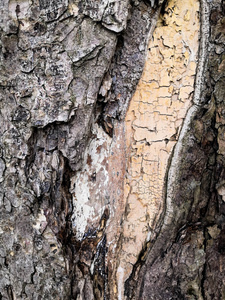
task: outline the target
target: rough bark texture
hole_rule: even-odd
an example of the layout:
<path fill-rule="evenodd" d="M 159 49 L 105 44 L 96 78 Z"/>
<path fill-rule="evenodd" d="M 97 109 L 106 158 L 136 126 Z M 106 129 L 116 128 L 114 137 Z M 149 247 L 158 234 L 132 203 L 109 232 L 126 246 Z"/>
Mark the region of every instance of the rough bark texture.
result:
<path fill-rule="evenodd" d="M 181 68 L 190 68 L 192 79 L 189 84 L 182 83 L 182 79 L 169 79 L 163 74 L 159 86 L 167 87 L 166 77 L 169 83 L 179 80 L 180 98 L 182 103 L 181 94 L 191 101 L 183 112 L 175 136 L 161 134 L 162 143 L 172 143 L 163 167 L 163 177 L 156 193 L 160 194 L 159 210 L 151 211 L 151 184 L 146 189 L 143 207 L 148 207 L 142 227 L 131 215 L 138 215 L 138 198 L 132 208 L 126 187 L 132 188 L 133 172 L 130 166 L 138 165 L 138 159 L 146 154 L 147 148 L 139 148 L 138 142 L 144 142 L 148 148 L 154 141 L 147 133 L 157 131 L 149 119 L 142 119 L 136 112 L 135 121 L 130 115 L 136 110 L 130 107 L 125 121 L 128 106 L 135 91 L 145 64 L 147 46 L 153 35 L 157 20 L 160 18 L 162 44 L 150 44 L 150 48 L 158 47 L 161 59 L 157 62 L 168 69 L 167 48 L 175 50 L 179 47 L 175 44 L 166 44 L 168 24 L 178 15 L 174 30 L 182 32 L 183 22 L 190 20 L 189 7 L 182 17 L 178 9 L 180 1 L 163 1 L 75 0 L 5 0 L 0 2 L 1 13 L 0 18 L 1 45 L 0 60 L 0 125 L 1 140 L 0 149 L 0 299 L 219 299 L 225 299 L 225 182 L 225 121 L 224 117 L 225 103 L 225 4 L 223 0 L 207 1 L 201 0 L 199 6 L 200 37 L 198 56 L 182 36 L 181 62 L 185 61 Z M 133 141 L 132 131 L 135 127 L 147 129 L 143 138 L 138 137 L 132 147 L 129 140 Z M 136 168 L 136 177 L 146 170 L 151 182 L 151 168 L 144 166 Z M 150 71 L 150 84 L 158 73 L 158 69 Z M 131 136 L 126 121 L 132 121 Z M 197 68 L 189 65 L 192 60 L 197 62 Z M 157 54 L 152 53 L 149 60 L 157 59 Z M 149 93 L 155 88 L 148 83 Z M 177 94 L 171 91 L 171 99 Z M 154 104 L 153 113 L 159 104 Z M 178 68 L 174 64 L 170 70 Z M 193 35 L 199 34 L 196 28 Z"/>

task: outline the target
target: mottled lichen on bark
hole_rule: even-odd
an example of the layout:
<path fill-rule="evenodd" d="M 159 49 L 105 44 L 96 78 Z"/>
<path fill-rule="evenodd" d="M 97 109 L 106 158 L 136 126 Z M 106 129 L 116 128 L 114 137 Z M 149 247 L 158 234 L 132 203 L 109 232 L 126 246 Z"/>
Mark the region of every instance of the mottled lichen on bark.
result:
<path fill-rule="evenodd" d="M 114 240 L 113 225 L 108 226 L 107 238 L 105 229 L 108 218 L 113 218 L 114 208 L 109 209 L 122 195 L 122 185 L 123 171 L 108 170 L 107 156 L 112 166 L 111 150 L 119 157 L 116 143 L 104 133 L 97 123 L 109 122 L 113 132 L 112 118 L 117 119 L 117 107 L 114 114 L 110 108 L 109 120 L 104 117 L 104 105 L 96 104 L 101 83 L 110 66 L 117 42 L 117 33 L 122 31 L 128 45 L 139 33 L 142 47 L 137 53 L 141 64 L 144 60 L 144 46 L 150 23 L 151 10 L 148 5 L 143 5 L 147 10 L 144 18 L 138 2 L 133 6 L 128 27 L 129 33 L 126 33 L 127 21 L 130 9 L 129 1 L 102 1 L 97 9 L 97 16 L 103 8 L 104 12 L 100 19 L 95 19 L 91 1 L 12 1 L 2 2 L 1 73 L 1 113 L 3 120 L 1 130 L 2 145 L 0 171 L 2 184 L 1 203 L 3 224 L 1 230 L 2 247 L 1 260 L 3 267 L 1 273 L 1 295 L 4 299 L 8 297 L 27 299 L 38 297 L 46 299 L 56 297 L 67 299 L 79 297 L 91 299 L 95 297 L 100 298 L 110 294 L 107 284 L 107 248 Z M 80 198 L 79 186 L 82 175 L 87 176 L 89 185 L 93 183 L 96 207 L 91 208 L 95 213 L 93 222 L 85 224 L 78 216 L 78 212 L 85 216 L 85 221 L 92 221 L 80 210 L 86 207 L 71 197 L 77 192 Z M 91 145 L 96 148 L 98 143 L 100 153 L 105 148 L 103 170 L 95 160 L 89 170 L 85 170 L 84 162 L 88 164 L 94 159 L 89 152 Z M 109 172 L 109 179 L 114 178 L 120 188 L 107 188 L 111 198 L 107 194 L 101 196 L 102 190 L 97 191 L 97 184 L 101 185 Z M 135 88 L 133 82 L 137 81 L 142 69 L 140 66 L 135 72 L 135 81 L 128 80 L 133 67 L 129 65 L 126 78 L 130 94 Z M 117 57 L 119 65 L 131 57 L 134 50 L 128 52 L 121 47 L 122 58 Z M 131 32 L 132 24 L 144 25 L 140 35 L 138 27 Z M 114 218 L 114 225 L 119 228 L 120 214 Z M 118 68 L 116 62 L 109 73 L 113 74 L 113 68 Z M 94 199 L 90 199 L 89 207 L 94 204 Z M 123 104 L 129 100 L 128 95 L 124 100 Z M 119 75 L 116 82 L 122 81 Z M 121 169 L 125 168 L 121 160 Z M 114 253 L 113 247 L 108 253 Z M 24 267 L 24 276 L 20 273 Z M 123 130 L 118 125 L 118 132 Z M 12 250 L 15 244 L 16 251 Z M 114 269 L 113 262 L 110 268 Z"/>
<path fill-rule="evenodd" d="M 70 300 L 72 296 L 70 286 L 73 281 L 74 263 L 74 255 L 79 248 L 73 240 L 73 232 L 70 222 L 73 205 L 70 192 L 70 180 L 76 170 L 81 168 L 84 150 L 88 141 L 93 111 L 102 78 L 107 69 L 116 44 L 116 36 L 90 19 L 84 19 L 78 12 L 77 4 L 64 1 L 53 3 L 43 1 L 30 3 L 26 1 L 11 1 L 6 3 L 4 12 L 8 18 L 3 25 L 1 66 L 2 70 L 1 85 L 2 91 L 1 113 L 3 117 L 3 126 L 1 130 L 2 148 L 1 173 L 5 177 L 2 186 L 3 196 L 1 209 L 4 223 L 1 233 L 4 256 L 2 256 L 3 267 L 1 275 L 1 296 L 7 299 L 6 285 L 11 285 L 14 297 L 25 299 L 29 299 L 41 296 L 45 299 L 55 296 Z M 17 251 L 11 251 L 14 244 L 18 244 Z M 24 275 L 21 274 L 20 268 L 24 268 Z M 94 76 L 90 73 L 93 66 Z M 4 244 L 7 237 L 8 243 Z M 100 34 L 103 29 L 104 35 Z"/>

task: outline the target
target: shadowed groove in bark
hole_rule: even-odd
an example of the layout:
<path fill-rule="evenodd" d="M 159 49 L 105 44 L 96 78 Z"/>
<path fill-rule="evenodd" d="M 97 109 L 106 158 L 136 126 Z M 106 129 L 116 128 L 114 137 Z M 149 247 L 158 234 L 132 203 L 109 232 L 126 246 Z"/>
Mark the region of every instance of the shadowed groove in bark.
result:
<path fill-rule="evenodd" d="M 116 119 L 123 122 L 131 98 L 135 90 L 143 70 L 143 66 L 146 58 L 148 40 L 152 35 L 161 10 L 161 6 L 164 1 L 157 1 L 153 6 L 147 1 L 131 1 L 130 15 L 128 19 L 126 30 L 119 35 L 118 34 L 117 46 L 108 71 L 112 79 L 112 85 L 105 97 L 99 97 L 99 102 L 103 104 L 102 112 L 100 116 L 101 124 L 103 124 L 103 128 L 108 133 L 106 128 L 108 123 L 111 123 L 110 128 L 113 128 L 113 124 Z M 126 65 L 126 71 L 121 70 L 125 67 Z M 112 130 L 110 130 L 110 135 L 112 135 Z"/>

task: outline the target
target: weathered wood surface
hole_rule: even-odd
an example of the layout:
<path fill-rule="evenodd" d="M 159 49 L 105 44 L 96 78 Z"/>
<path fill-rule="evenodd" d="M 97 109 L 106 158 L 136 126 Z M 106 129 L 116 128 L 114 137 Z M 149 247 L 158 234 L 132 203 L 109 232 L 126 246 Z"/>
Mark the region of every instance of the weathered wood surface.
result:
<path fill-rule="evenodd" d="M 0 218 L 0 299 L 223 299 L 225 295 L 224 278 L 225 274 L 225 212 L 224 161 L 225 38 L 225 1 L 172 1 L 163 2 L 159 1 L 65 0 L 56 1 L 44 0 L 0 0 L 0 29 L 1 33 L 0 72 Z M 182 46 L 180 65 L 181 80 L 175 75 L 158 74 L 163 71 L 150 65 L 154 60 L 166 69 L 175 71 L 178 67 L 167 55 L 170 49 L 176 57 L 179 39 L 167 40 L 172 31 L 185 32 L 185 25 L 195 17 L 197 21 L 187 30 L 192 31 L 194 43 L 188 35 L 180 37 Z M 150 82 L 159 75 L 160 87 L 174 87 L 175 81 L 188 106 L 178 106 L 165 102 L 163 98 L 175 99 L 177 93 L 164 90 L 154 99 L 144 94 L 141 102 L 137 94 L 145 80 L 150 80 L 145 87 L 150 94 L 154 89 Z M 154 144 L 154 121 L 149 114 L 142 118 L 140 113 L 150 108 L 138 105 L 136 113 L 132 100 L 152 106 L 153 112 L 171 116 L 166 125 L 158 126 L 156 132 L 163 141 L 158 149 Z M 129 189 L 134 188 L 133 182 L 139 174 L 151 184 L 137 192 L 145 195 L 140 199 L 129 198 Z M 165 161 L 157 176 L 151 174 L 151 166 L 147 161 L 140 169 L 138 159 L 143 156 L 149 162 L 155 150 L 158 162 Z M 154 195 L 160 195 L 152 198 L 153 181 L 158 176 L 160 181 Z M 159 148 L 167 152 L 166 157 L 157 154 Z M 156 47 L 160 52 L 160 60 L 154 53 Z M 179 124 L 171 127 L 174 116 Z M 194 13 L 188 6 L 197 7 Z M 163 133 L 164 126 L 168 126 L 167 132 Z M 169 27 L 175 21 L 175 27 Z M 147 144 L 141 148 L 144 140 Z M 142 175 L 145 170 L 148 177 Z M 178 115 L 172 115 L 177 110 Z"/>

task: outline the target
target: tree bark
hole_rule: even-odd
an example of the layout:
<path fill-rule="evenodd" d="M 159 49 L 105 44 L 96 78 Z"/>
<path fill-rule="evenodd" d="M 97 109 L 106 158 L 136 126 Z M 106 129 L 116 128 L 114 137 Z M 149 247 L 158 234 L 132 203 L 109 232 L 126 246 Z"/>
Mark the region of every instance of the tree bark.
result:
<path fill-rule="evenodd" d="M 0 171 L 0 299 L 221 299 L 225 299 L 225 201 L 225 141 L 224 132 L 225 88 L 225 4 L 223 0 L 180 1 L 102 0 L 59 0 L 6 0 L 1 2 L 0 103 L 1 120 Z M 159 117 L 156 125 L 154 117 Z"/>

